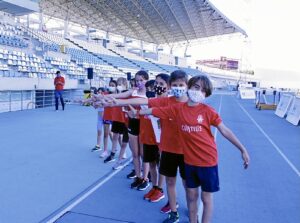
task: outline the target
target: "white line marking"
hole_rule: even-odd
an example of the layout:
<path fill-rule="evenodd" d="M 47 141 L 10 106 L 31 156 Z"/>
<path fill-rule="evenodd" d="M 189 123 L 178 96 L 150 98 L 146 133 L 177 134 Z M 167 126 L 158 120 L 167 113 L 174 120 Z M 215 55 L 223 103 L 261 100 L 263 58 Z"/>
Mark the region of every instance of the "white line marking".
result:
<path fill-rule="evenodd" d="M 115 175 L 120 172 L 123 168 L 122 168 L 118 170 L 115 170 L 109 175 L 100 182 L 97 184 L 95 186 L 85 193 L 80 197 L 68 206 L 61 211 L 56 215 L 54 217 L 47 221 L 47 223 L 52 223 L 59 219 L 62 216 L 67 212 L 69 211 L 76 206 L 85 199 L 89 196 L 95 191 L 99 188 L 105 183 L 109 180 Z M 124 167 L 128 165 L 131 161 L 133 159 L 129 159 L 124 165 Z"/>
<path fill-rule="evenodd" d="M 282 151 L 273 141 L 267 134 L 260 126 L 251 116 L 243 107 L 239 102 L 237 102 L 238 104 L 245 113 L 249 118 L 256 126 L 261 132 L 268 140 L 273 146 L 282 157 L 288 164 L 296 174 L 300 177 L 300 173 L 299 171 L 294 165 L 287 157 Z"/>

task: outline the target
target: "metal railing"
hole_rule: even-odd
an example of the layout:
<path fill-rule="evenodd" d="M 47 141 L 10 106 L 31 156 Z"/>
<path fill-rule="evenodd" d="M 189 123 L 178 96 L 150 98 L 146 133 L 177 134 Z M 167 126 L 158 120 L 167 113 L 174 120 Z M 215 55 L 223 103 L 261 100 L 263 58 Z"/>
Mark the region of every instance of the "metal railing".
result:
<path fill-rule="evenodd" d="M 26 90 L 14 91 L 8 90 L 6 91 L 0 91 L 0 112 L 7 112 L 25 110 L 29 109 L 42 108 L 56 105 L 55 104 L 55 95 L 54 90 Z M 63 91 L 63 96 L 65 103 L 69 104 L 72 103 L 76 100 L 83 98 L 83 90 L 77 89 L 68 89 Z"/>

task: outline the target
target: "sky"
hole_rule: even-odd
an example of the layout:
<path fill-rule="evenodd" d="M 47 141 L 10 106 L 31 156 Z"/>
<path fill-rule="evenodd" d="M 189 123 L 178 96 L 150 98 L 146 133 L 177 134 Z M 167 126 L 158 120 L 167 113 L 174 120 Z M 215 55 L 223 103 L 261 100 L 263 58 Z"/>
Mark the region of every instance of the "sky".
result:
<path fill-rule="evenodd" d="M 208 43 L 204 43 L 198 46 L 194 46 L 188 52 L 194 59 L 211 58 L 217 58 L 224 56 L 242 59 L 249 62 L 248 66 L 253 68 L 257 76 L 261 78 L 261 82 L 262 86 L 271 87 L 279 87 L 300 88 L 300 65 L 299 61 L 300 43 L 300 15 L 299 11 L 300 2 L 296 0 L 286 0 L 284 1 L 278 0 L 210 0 L 218 9 L 230 19 L 247 32 L 249 38 L 225 38 L 221 40 Z"/>

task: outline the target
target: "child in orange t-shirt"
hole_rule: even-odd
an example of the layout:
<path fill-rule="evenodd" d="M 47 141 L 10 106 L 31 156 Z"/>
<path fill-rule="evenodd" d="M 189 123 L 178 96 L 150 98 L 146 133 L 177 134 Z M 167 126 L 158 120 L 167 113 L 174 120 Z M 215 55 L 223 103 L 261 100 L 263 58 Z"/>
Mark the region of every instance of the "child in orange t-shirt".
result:
<path fill-rule="evenodd" d="M 187 198 L 190 222 L 194 223 L 198 222 L 198 188 L 201 187 L 201 198 L 204 204 L 202 219 L 202 223 L 207 223 L 211 221 L 213 205 L 212 193 L 219 190 L 218 165 L 218 158 L 216 145 L 210 127 L 215 126 L 221 133 L 228 140 L 240 150 L 244 164 L 244 168 L 248 167 L 250 159 L 246 149 L 228 127 L 225 126 L 217 112 L 208 105 L 203 104 L 205 97 L 209 97 L 212 92 L 212 84 L 206 76 L 200 75 L 190 79 L 188 83 L 188 94 L 189 100 L 185 103 L 173 105 L 167 108 L 157 107 L 150 109 L 138 111 L 132 111 L 137 115 L 147 115 L 152 114 L 162 119 L 174 119 L 180 131 L 178 136 L 183 147 L 187 193 Z"/>

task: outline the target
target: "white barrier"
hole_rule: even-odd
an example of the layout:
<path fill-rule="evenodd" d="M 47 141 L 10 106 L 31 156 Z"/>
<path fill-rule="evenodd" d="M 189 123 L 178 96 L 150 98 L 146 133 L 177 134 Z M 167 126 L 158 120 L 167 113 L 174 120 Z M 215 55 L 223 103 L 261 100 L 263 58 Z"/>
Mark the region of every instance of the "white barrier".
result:
<path fill-rule="evenodd" d="M 255 91 L 254 89 L 240 88 L 239 89 L 239 94 L 241 99 L 254 99 L 256 98 Z"/>
<path fill-rule="evenodd" d="M 293 97 L 292 95 L 284 94 L 282 94 L 280 98 L 280 101 L 275 112 L 276 115 L 282 118 L 286 115 L 287 112 L 290 107 Z"/>
<path fill-rule="evenodd" d="M 289 110 L 287 115 L 286 120 L 294 125 L 298 125 L 300 118 L 300 98 L 296 97 L 295 96 L 292 104 Z"/>

